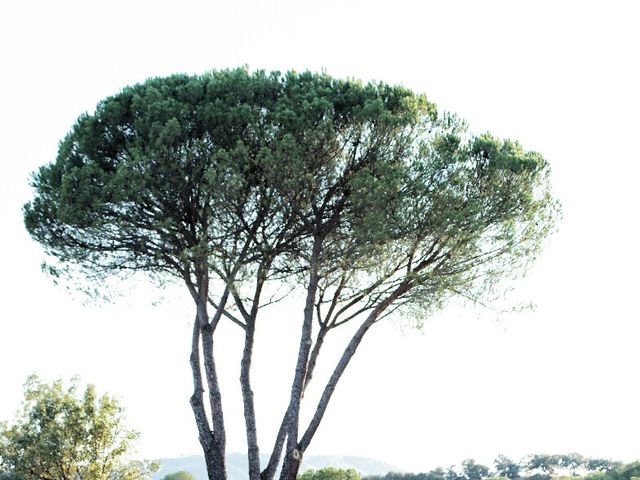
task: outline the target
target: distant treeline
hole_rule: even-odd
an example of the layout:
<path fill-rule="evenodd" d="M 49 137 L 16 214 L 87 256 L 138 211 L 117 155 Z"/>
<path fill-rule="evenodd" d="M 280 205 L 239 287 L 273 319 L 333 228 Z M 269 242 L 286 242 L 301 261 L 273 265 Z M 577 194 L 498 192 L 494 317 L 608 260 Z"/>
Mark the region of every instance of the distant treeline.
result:
<path fill-rule="evenodd" d="M 546 480 L 557 479 L 561 477 L 582 477 L 586 480 L 640 480 L 640 462 L 626 464 L 608 459 L 588 458 L 576 453 L 557 455 L 537 454 L 526 457 L 519 462 L 513 461 L 507 457 L 502 455 L 495 459 L 492 467 L 483 465 L 471 459 L 463 461 L 460 466 L 452 466 L 446 469 L 438 468 L 425 473 L 388 473 L 383 476 L 366 476 L 362 480 L 520 480 Z"/>

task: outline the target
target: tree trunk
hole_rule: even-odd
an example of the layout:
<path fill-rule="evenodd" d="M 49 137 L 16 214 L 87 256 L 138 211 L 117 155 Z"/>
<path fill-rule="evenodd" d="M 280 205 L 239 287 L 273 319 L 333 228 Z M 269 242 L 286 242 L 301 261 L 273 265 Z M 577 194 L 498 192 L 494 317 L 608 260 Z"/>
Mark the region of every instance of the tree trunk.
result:
<path fill-rule="evenodd" d="M 275 475 L 278 463 L 279 463 L 286 436 L 286 431 L 289 419 L 290 409 L 289 407 L 282 420 L 267 468 L 261 473 L 261 480 L 272 480 Z M 324 338 L 329 329 L 322 325 L 313 348 L 310 355 L 303 387 L 303 395 L 311 379 Z"/>
<path fill-rule="evenodd" d="M 326 326 L 321 324 L 315 343 L 310 355 L 306 371 L 303 390 L 303 394 L 312 378 L 313 374 L 322 345 L 326 334 L 329 330 Z"/>
<path fill-rule="evenodd" d="M 220 389 L 215 364 L 213 334 L 222 315 L 229 293 L 229 287 L 227 286 L 211 322 L 207 311 L 209 283 L 208 272 L 206 262 L 197 263 L 195 270 L 196 284 L 194 284 L 187 269 L 184 273 L 184 279 L 196 305 L 196 318 L 192 341 L 191 364 L 194 383 L 194 393 L 191 398 L 191 403 L 198 428 L 200 441 L 205 455 L 209 480 L 227 480 L 226 465 L 226 437 Z M 200 366 L 200 343 L 202 347 L 202 353 L 211 413 L 211 424 L 207 419 L 203 398 L 204 392 L 202 374 Z"/>
<path fill-rule="evenodd" d="M 298 447 L 298 431 L 300 406 L 312 341 L 311 337 L 313 324 L 314 306 L 319 280 L 318 268 L 322 241 L 321 237 L 315 237 L 310 264 L 310 273 L 304 310 L 304 316 L 297 363 L 291 390 L 290 404 L 287 413 L 287 426 L 286 430 L 287 438 L 287 448 L 280 480 L 295 479 L 300 466 L 302 453 Z"/>
<path fill-rule="evenodd" d="M 204 361 L 210 404 L 213 429 L 211 435 L 213 438 L 213 458 L 215 470 L 213 476 L 209 476 L 210 480 L 227 480 L 226 467 L 226 436 L 220 389 L 213 354 L 213 330 L 211 325 L 207 324 L 201 331 L 202 339 Z"/>
<path fill-rule="evenodd" d="M 374 310 L 359 328 L 352 338 L 335 368 L 324 390 L 314 415 L 300 442 L 300 449 L 307 449 L 324 415 L 330 399 L 334 392 L 339 380 L 346 369 L 348 364 L 355 353 L 361 341 L 368 330 L 375 322 L 377 316 Z"/>
<path fill-rule="evenodd" d="M 200 364 L 200 326 L 198 317 L 196 316 L 193 333 L 192 342 L 192 350 L 190 356 L 190 363 L 192 371 L 194 387 L 193 394 L 190 399 L 190 404 L 192 408 L 199 436 L 199 440 L 203 450 L 209 480 L 216 480 L 221 478 L 219 472 L 224 472 L 224 466 L 219 463 L 214 441 L 214 438 L 204 405 L 203 398 L 204 389 Z"/>
<path fill-rule="evenodd" d="M 267 467 L 265 469 L 261 474 L 261 480 L 271 480 L 274 478 L 278 464 L 280 460 L 286 437 L 286 431 L 288 424 L 288 420 L 290 412 L 290 408 L 288 408 L 282 420 Z"/>
<path fill-rule="evenodd" d="M 246 433 L 247 439 L 248 454 L 249 480 L 260 480 L 260 465 L 259 452 L 255 414 L 254 397 L 250 382 L 250 370 L 253 347 L 255 327 L 255 319 L 250 319 L 245 330 L 245 343 L 241 365 L 240 380 L 242 391 Z"/>
<path fill-rule="evenodd" d="M 252 359 L 254 340 L 256 321 L 259 309 L 261 295 L 262 289 L 266 280 L 266 274 L 270 265 L 270 261 L 262 264 L 258 270 L 256 286 L 250 313 L 245 316 L 246 325 L 244 329 L 245 333 L 245 342 L 241 364 L 241 368 L 240 379 L 243 402 L 248 453 L 249 480 L 261 480 L 259 449 L 257 437 L 257 431 L 255 413 L 254 394 L 251 388 L 250 371 Z"/>
<path fill-rule="evenodd" d="M 291 454 L 286 456 L 284 462 L 283 467 L 280 478 L 280 480 L 296 480 L 301 465 L 302 459 L 302 452 L 298 448 L 294 448 Z"/>

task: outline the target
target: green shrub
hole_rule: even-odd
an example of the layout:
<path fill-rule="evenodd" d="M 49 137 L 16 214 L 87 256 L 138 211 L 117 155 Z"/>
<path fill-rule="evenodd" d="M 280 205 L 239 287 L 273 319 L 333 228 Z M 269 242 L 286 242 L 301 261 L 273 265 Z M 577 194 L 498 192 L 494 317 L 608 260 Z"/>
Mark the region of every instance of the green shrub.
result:
<path fill-rule="evenodd" d="M 353 469 L 339 469 L 332 467 L 328 467 L 317 470 L 309 469 L 297 478 L 300 480 L 361 480 L 361 477 L 359 473 Z"/>
<path fill-rule="evenodd" d="M 180 471 L 173 473 L 165 475 L 162 480 L 195 480 L 195 478 L 190 472 L 184 471 Z"/>

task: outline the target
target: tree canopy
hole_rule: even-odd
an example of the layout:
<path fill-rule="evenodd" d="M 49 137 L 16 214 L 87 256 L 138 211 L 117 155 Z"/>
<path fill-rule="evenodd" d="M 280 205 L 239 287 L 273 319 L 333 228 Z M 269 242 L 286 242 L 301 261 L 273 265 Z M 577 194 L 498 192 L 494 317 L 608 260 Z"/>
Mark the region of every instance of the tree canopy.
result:
<path fill-rule="evenodd" d="M 26 228 L 54 260 L 51 271 L 58 274 L 84 274 L 92 278 L 135 271 L 171 276 L 184 282 L 194 300 L 196 313 L 191 358 L 194 386 L 191 402 L 211 479 L 225 479 L 225 424 L 213 350 L 213 335 L 221 319 L 235 323 L 246 335 L 240 368 L 247 436 L 250 479 L 272 479 L 284 451 L 283 479 L 295 479 L 303 453 L 315 434 L 340 377 L 370 327 L 397 310 L 422 318 L 456 295 L 475 301 L 490 298 L 501 281 L 522 273 L 552 229 L 559 209 L 548 187 L 549 165 L 540 154 L 524 150 L 517 142 L 467 134 L 465 123 L 452 114 L 439 114 L 428 98 L 402 87 L 335 79 L 325 74 L 249 72 L 239 68 L 196 76 L 177 75 L 132 86 L 98 104 L 95 113 L 82 116 L 61 144 L 56 162 L 42 167 L 34 176 L 35 198 L 24 207 Z M 261 471 L 250 373 L 255 327 L 267 299 L 263 298 L 268 284 L 299 290 L 304 296 L 299 350 L 294 369 L 290 396 L 268 465 Z M 342 324 L 360 322 L 327 384 L 310 423 L 299 432 L 301 395 L 311 379 L 326 334 Z M 204 408 L 206 383 L 211 418 Z"/>
<path fill-rule="evenodd" d="M 132 442 L 138 437 L 137 433 L 126 429 L 123 423 L 122 409 L 116 400 L 105 394 L 98 398 L 92 385 L 87 386 L 83 395 L 79 394 L 75 383 L 66 389 L 60 380 L 50 385 L 40 382 L 36 376 L 31 376 L 25 386 L 25 397 L 22 409 L 13 424 L 0 423 L 0 473 L 5 473 L 7 480 L 142 480 L 149 477 L 155 466 L 150 463 L 134 461 L 129 458 Z"/>

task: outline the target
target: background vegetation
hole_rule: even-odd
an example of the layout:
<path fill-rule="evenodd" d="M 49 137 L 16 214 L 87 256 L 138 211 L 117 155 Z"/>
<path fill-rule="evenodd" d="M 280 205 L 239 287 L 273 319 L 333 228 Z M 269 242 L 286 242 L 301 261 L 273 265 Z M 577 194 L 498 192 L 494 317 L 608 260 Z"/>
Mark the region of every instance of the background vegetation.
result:
<path fill-rule="evenodd" d="M 118 401 L 106 394 L 98 397 L 93 385 L 88 385 L 83 394 L 78 391 L 76 378 L 66 387 L 60 380 L 49 384 L 42 382 L 34 374 L 26 380 L 23 406 L 12 424 L 5 422 L 0 423 L 0 480 L 147 480 L 157 468 L 156 463 L 133 460 L 130 455 L 138 433 L 128 429 L 124 424 L 123 410 Z"/>
<path fill-rule="evenodd" d="M 465 460 L 458 466 L 452 466 L 446 469 L 439 468 L 423 473 L 389 473 L 383 476 L 366 476 L 364 480 L 515 480 L 519 479 L 536 480 L 562 480 L 582 478 L 586 480 L 640 480 L 640 461 L 626 464 L 608 459 L 596 458 L 588 458 L 576 453 L 560 455 L 542 454 L 530 455 L 516 462 L 502 455 L 498 456 L 491 467 L 478 463 L 472 459 Z"/>

